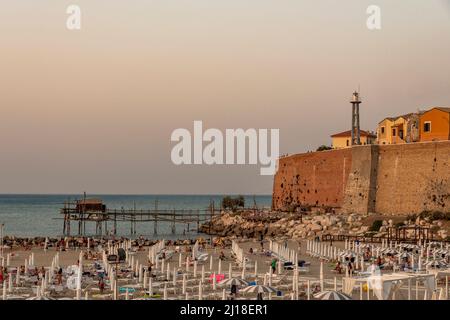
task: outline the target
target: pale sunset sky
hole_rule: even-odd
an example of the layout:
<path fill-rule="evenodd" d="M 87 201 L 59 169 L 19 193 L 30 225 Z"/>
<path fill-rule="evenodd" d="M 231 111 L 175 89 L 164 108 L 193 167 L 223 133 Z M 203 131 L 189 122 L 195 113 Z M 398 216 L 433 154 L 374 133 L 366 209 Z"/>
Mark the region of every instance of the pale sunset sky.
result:
<path fill-rule="evenodd" d="M 260 165 L 209 166 L 205 165 L 177 166 L 171 162 L 171 132 L 178 128 L 192 129 L 194 120 L 202 120 L 205 128 L 255 128 L 280 129 L 280 154 L 311 151 L 321 144 L 331 145 L 330 134 L 350 129 L 351 93 L 360 86 L 362 99 L 361 112 L 361 129 L 375 130 L 378 122 L 384 118 L 434 106 L 450 106 L 450 0 L 307 0 L 19 0 L 0 0 L 0 193 L 45 193 L 190 194 L 271 194 L 273 176 L 260 176 Z M 81 30 L 71 31 L 66 28 L 66 7 L 76 3 L 81 9 Z M 378 5 L 381 9 L 381 30 L 369 30 L 366 25 L 368 5 Z"/>

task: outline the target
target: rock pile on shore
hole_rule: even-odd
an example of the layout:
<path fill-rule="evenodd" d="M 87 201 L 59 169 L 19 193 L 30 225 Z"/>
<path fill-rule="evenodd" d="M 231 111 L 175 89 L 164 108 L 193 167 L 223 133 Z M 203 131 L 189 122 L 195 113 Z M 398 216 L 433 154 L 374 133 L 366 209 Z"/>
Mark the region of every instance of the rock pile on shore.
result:
<path fill-rule="evenodd" d="M 395 227 L 393 219 L 381 220 L 379 222 L 380 226 L 376 226 L 375 231 L 372 222 L 367 223 L 367 218 L 371 215 L 352 214 L 348 215 L 328 213 L 310 213 L 306 214 L 263 211 L 264 212 L 242 212 L 238 213 L 228 212 L 224 212 L 219 216 L 214 217 L 212 221 L 202 225 L 199 231 L 209 234 L 226 237 L 258 238 L 262 236 L 299 239 L 311 238 L 325 234 L 338 235 L 351 235 L 381 237 L 386 235 L 389 227 Z M 443 239 L 447 239 L 447 230 L 440 228 L 444 226 L 441 221 L 428 221 L 425 219 L 418 219 L 415 221 L 404 221 L 399 224 L 403 226 L 420 226 L 433 228 L 436 238 Z M 414 230 L 406 230 L 407 236 L 413 237 Z"/>

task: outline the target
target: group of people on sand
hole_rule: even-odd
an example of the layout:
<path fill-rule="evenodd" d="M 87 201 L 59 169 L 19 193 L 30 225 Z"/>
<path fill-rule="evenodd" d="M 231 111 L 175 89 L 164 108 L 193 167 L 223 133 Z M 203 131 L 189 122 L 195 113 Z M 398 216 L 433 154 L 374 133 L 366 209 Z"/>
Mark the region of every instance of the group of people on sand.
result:
<path fill-rule="evenodd" d="M 45 279 L 46 273 L 44 266 L 39 267 L 41 268 L 36 267 L 26 270 L 24 265 L 22 265 L 18 267 L 19 269 L 19 273 L 22 274 L 28 273 L 27 274 L 32 277 L 36 277 L 35 284 L 37 284 L 43 279 Z M 11 275 L 8 271 L 7 267 L 0 266 L 0 283 L 1 283 L 8 280 Z M 57 273 L 56 278 L 56 283 L 61 285 L 62 281 L 62 269 L 60 268 Z"/>

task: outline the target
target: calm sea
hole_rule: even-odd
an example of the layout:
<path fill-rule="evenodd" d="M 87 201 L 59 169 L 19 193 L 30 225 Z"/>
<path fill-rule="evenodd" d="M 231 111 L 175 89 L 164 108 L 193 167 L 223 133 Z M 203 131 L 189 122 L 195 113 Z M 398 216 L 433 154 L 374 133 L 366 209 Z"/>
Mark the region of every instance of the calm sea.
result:
<path fill-rule="evenodd" d="M 62 235 L 63 223 L 59 210 L 68 199 L 73 200 L 82 198 L 82 196 L 70 195 L 0 195 L 0 223 L 5 224 L 4 229 L 5 235 L 26 236 L 58 236 Z M 95 195 L 89 194 L 87 198 L 101 198 L 109 209 L 133 209 L 154 209 L 156 201 L 159 209 L 206 209 L 211 201 L 215 201 L 215 206 L 219 208 L 223 195 Z M 197 234 L 192 231 L 183 234 L 185 226 L 177 223 L 175 236 L 171 232 L 171 224 L 159 222 L 157 238 L 174 239 L 193 237 Z M 271 196 L 245 196 L 246 206 L 253 206 L 254 202 L 260 207 L 271 207 Z M 136 236 L 142 235 L 148 238 L 154 237 L 152 222 L 137 223 Z M 130 223 L 124 222 L 117 225 L 118 235 L 130 236 Z M 95 234 L 95 223 L 86 223 L 86 233 Z M 77 232 L 77 225 L 72 221 L 72 233 Z M 113 227 L 110 223 L 108 228 Z"/>

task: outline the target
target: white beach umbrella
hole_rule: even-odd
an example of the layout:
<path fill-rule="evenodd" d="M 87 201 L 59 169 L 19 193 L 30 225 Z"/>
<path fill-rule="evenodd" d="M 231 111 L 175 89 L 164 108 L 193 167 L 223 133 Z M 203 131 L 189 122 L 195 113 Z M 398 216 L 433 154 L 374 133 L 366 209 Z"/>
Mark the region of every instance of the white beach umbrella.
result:
<path fill-rule="evenodd" d="M 221 274 L 222 272 L 222 263 L 221 259 L 219 259 L 218 264 L 218 274 Z"/>
<path fill-rule="evenodd" d="M 252 285 L 254 286 L 249 286 L 241 290 L 241 292 L 248 293 L 276 293 L 277 291 L 276 289 L 270 286 L 260 285 Z"/>
<path fill-rule="evenodd" d="M 314 296 L 316 299 L 325 300 L 353 300 L 349 296 L 341 292 L 337 291 L 323 291 L 314 295 Z"/>
<path fill-rule="evenodd" d="M 210 256 L 210 268 L 209 266 L 210 271 L 212 271 L 213 265 L 213 258 L 211 254 Z"/>
<path fill-rule="evenodd" d="M 179 252 L 179 268 L 183 267 L 182 266 L 182 254 L 183 253 Z"/>
<path fill-rule="evenodd" d="M 229 263 L 229 267 L 228 276 L 230 278 L 232 278 L 232 265 L 233 264 Z"/>
<path fill-rule="evenodd" d="M 56 299 L 51 297 L 45 296 L 35 296 L 33 297 L 28 298 L 25 300 L 58 300 Z"/>
<path fill-rule="evenodd" d="M 429 260 L 425 265 L 429 268 L 445 268 L 447 265 L 443 259 L 431 259 L 433 260 Z"/>
<path fill-rule="evenodd" d="M 226 289 L 223 289 L 222 292 L 222 300 L 226 300 Z"/>
<path fill-rule="evenodd" d="M 248 286 L 249 282 L 243 279 L 237 278 L 230 278 L 225 280 L 224 280 L 218 285 L 223 286 L 230 286 L 234 285 L 241 286 Z"/>
<path fill-rule="evenodd" d="M 25 296 L 15 295 L 8 295 L 6 298 L 6 300 L 25 300 L 26 298 Z"/>

